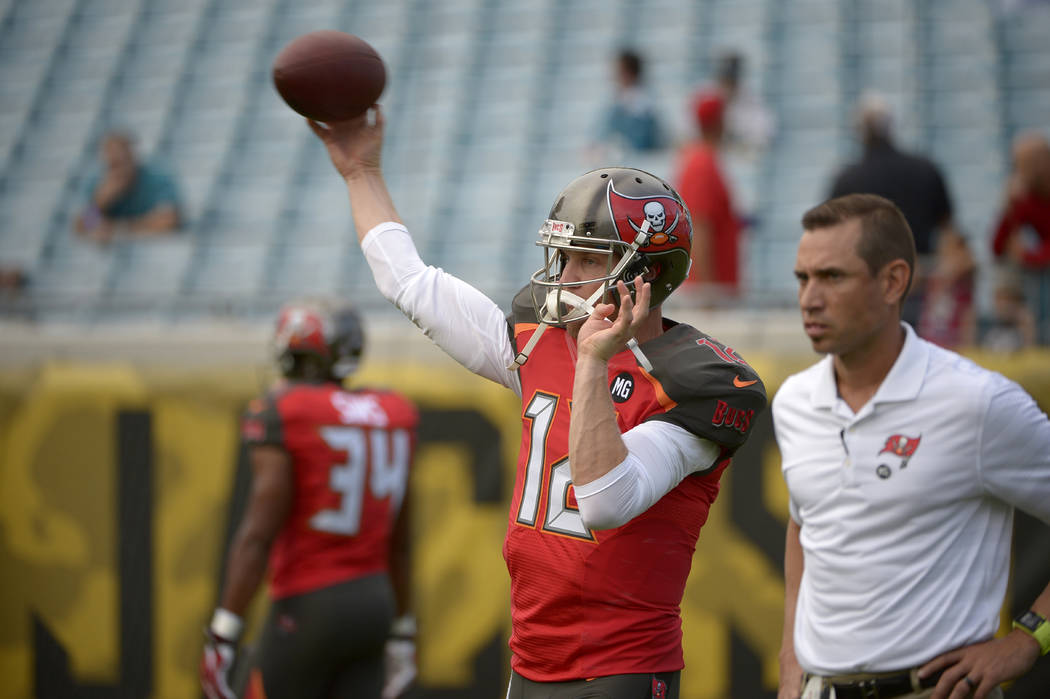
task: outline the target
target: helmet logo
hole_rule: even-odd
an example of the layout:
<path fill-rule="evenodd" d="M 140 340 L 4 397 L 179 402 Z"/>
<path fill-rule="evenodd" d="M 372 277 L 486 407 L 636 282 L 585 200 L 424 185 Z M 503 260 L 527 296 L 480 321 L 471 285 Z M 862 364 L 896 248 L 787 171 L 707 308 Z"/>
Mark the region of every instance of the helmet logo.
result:
<path fill-rule="evenodd" d="M 657 233 L 662 233 L 666 222 L 666 213 L 663 205 L 657 201 L 649 201 L 643 208 L 646 219 L 651 223 L 651 230 Z"/>
<path fill-rule="evenodd" d="M 627 243 L 632 242 L 640 231 L 642 223 L 648 221 L 650 225 L 650 237 L 648 243 L 643 249 L 650 252 L 656 249 L 675 246 L 680 238 L 675 232 L 684 214 L 683 206 L 672 196 L 648 196 L 636 198 L 624 195 L 616 191 L 611 181 L 606 192 L 611 215 L 616 225 L 619 238 Z M 673 215 L 673 219 L 668 223 L 669 213 Z"/>
<path fill-rule="evenodd" d="M 319 316 L 305 309 L 292 307 L 278 319 L 277 338 L 277 345 L 295 351 L 313 351 L 323 355 L 328 355 L 327 343 L 324 336 L 323 321 Z"/>

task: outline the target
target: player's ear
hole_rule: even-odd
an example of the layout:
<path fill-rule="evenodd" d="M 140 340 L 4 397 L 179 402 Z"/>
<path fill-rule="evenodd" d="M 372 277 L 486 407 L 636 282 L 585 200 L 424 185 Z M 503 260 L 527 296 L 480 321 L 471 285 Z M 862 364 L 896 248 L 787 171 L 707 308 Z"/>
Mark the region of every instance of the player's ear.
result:
<path fill-rule="evenodd" d="M 908 289 L 911 276 L 911 268 L 904 259 L 896 259 L 886 264 L 882 269 L 881 278 L 884 300 L 887 305 L 894 305 L 902 302 Z"/>

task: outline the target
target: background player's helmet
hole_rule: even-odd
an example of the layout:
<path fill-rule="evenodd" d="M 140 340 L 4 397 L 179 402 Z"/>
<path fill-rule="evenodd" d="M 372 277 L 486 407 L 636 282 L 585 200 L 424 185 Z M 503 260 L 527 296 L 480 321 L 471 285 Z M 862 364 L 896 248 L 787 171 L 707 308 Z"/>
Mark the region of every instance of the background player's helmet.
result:
<path fill-rule="evenodd" d="M 531 295 L 539 319 L 553 325 L 561 325 L 586 316 L 590 311 L 571 302 L 576 298 L 559 280 L 562 267 L 560 251 L 569 249 L 603 253 L 609 257 L 605 275 L 588 281 L 604 281 L 603 288 L 616 300 L 615 283 L 621 279 L 629 283 L 638 275 L 651 284 L 651 308 L 661 303 L 685 280 L 689 270 L 692 228 L 689 212 L 678 193 L 659 177 L 637 169 L 615 167 L 593 170 L 575 179 L 558 195 L 540 232 L 538 244 L 545 249 L 545 265 L 530 278 Z M 631 246 L 644 229 L 649 237 L 638 247 Z"/>
<path fill-rule="evenodd" d="M 302 378 L 310 366 L 317 367 L 324 376 L 342 380 L 356 371 L 364 348 L 364 331 L 360 316 L 352 306 L 345 302 L 321 300 L 317 301 L 297 301 L 285 305 L 278 314 L 273 343 L 281 370 L 285 376 Z"/>

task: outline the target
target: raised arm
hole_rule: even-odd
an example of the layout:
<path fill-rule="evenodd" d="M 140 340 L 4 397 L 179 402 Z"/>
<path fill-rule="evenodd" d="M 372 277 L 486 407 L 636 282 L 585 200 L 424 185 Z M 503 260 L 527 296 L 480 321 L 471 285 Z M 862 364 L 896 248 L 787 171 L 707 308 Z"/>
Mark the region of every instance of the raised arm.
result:
<path fill-rule="evenodd" d="M 356 118 L 346 121 L 323 124 L 308 120 L 310 127 L 324 144 L 336 169 L 346 182 L 359 243 L 363 241 L 366 234 L 381 223 L 401 221 L 385 183 L 381 169 L 381 153 L 384 130 L 383 112 L 377 107 Z"/>
<path fill-rule="evenodd" d="M 346 183 L 358 238 L 380 291 L 448 354 L 471 371 L 520 392 L 517 372 L 506 369 L 514 355 L 504 313 L 494 302 L 465 282 L 423 262 L 399 216 L 391 198 L 381 171 L 381 154 L 384 120 L 378 104 L 368 114 L 343 122 L 325 124 L 309 121 L 310 127 L 325 145 L 333 164 Z"/>

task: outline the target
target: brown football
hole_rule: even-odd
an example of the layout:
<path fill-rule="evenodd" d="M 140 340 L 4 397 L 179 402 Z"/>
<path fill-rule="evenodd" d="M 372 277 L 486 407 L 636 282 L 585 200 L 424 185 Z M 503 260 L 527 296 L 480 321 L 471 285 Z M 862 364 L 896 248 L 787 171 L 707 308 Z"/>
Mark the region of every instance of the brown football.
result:
<path fill-rule="evenodd" d="M 363 113 L 377 101 L 385 86 L 386 72 L 382 59 L 372 46 L 357 36 L 334 30 L 319 30 L 299 36 L 286 45 L 276 57 L 273 64 L 273 82 L 279 94 L 293 110 L 316 121 L 326 122 L 350 119 Z"/>

